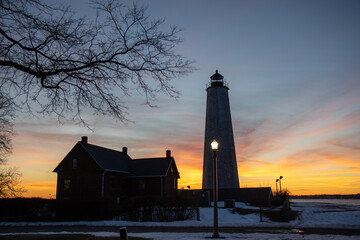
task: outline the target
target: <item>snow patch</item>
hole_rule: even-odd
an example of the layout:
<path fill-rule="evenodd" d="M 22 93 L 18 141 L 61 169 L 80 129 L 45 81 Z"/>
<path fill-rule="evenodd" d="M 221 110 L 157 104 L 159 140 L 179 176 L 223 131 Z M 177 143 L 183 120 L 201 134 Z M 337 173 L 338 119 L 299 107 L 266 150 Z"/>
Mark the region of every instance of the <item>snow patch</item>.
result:
<path fill-rule="evenodd" d="M 249 226 L 254 227 L 277 227 L 300 228 L 310 227 L 311 228 L 333 228 L 356 229 L 360 229 L 360 206 L 341 205 L 321 203 L 291 203 L 292 210 L 301 212 L 300 217 L 297 219 L 290 222 L 273 222 L 263 216 L 263 222 L 260 222 L 260 218 L 259 214 L 253 213 L 254 214 L 241 215 L 236 213 L 232 213 L 231 209 L 219 208 L 219 227 L 245 227 Z M 213 210 L 210 206 L 209 208 L 200 208 L 200 222 L 195 219 L 183 221 L 167 222 L 134 222 L 118 220 L 106 221 L 88 221 L 66 222 L 0 222 L 0 226 L 73 226 L 77 225 L 88 226 L 170 226 L 174 227 L 178 226 L 205 227 L 211 227 L 213 223 Z M 257 207 L 250 206 L 244 203 L 236 203 L 236 207 L 251 209 L 260 209 Z"/>

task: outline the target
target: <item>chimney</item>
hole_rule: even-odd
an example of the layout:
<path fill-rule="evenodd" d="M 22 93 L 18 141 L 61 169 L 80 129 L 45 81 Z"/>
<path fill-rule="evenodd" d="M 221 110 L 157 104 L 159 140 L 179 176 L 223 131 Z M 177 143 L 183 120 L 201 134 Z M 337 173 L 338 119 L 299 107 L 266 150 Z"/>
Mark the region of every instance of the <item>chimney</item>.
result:
<path fill-rule="evenodd" d="M 128 150 L 127 147 L 123 147 L 122 150 L 123 153 L 127 155 L 128 154 L 127 151 Z"/>
<path fill-rule="evenodd" d="M 86 136 L 82 136 L 81 139 L 81 143 L 86 144 L 88 143 L 88 137 Z"/>
<path fill-rule="evenodd" d="M 171 151 L 170 150 L 166 150 L 166 158 L 171 158 Z"/>

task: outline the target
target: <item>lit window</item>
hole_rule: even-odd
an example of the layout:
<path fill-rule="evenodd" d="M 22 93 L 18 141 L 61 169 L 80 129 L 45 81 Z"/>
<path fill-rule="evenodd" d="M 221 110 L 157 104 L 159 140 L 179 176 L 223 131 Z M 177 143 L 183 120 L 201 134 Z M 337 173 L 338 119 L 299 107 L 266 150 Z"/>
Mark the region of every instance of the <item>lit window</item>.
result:
<path fill-rule="evenodd" d="M 63 184 L 63 188 L 66 189 L 70 189 L 70 183 L 71 183 L 70 179 L 64 179 Z"/>

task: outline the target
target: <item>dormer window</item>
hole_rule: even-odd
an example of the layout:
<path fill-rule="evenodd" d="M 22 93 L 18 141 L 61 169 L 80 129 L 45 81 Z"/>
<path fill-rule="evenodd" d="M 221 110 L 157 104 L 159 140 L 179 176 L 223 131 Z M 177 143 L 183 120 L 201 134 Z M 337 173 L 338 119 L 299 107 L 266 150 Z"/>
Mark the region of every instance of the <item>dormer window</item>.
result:
<path fill-rule="evenodd" d="M 72 159 L 72 167 L 73 169 L 77 169 L 77 165 L 78 163 L 76 158 Z"/>

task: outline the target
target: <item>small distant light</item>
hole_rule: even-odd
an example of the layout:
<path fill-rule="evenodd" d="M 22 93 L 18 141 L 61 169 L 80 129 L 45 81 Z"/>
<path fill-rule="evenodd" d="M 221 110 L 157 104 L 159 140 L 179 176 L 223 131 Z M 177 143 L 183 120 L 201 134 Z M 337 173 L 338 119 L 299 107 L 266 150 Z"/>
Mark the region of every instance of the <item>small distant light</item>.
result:
<path fill-rule="evenodd" d="M 215 150 L 213 151 L 218 150 L 218 142 L 215 140 L 213 140 L 211 144 L 212 151 L 213 150 Z"/>

